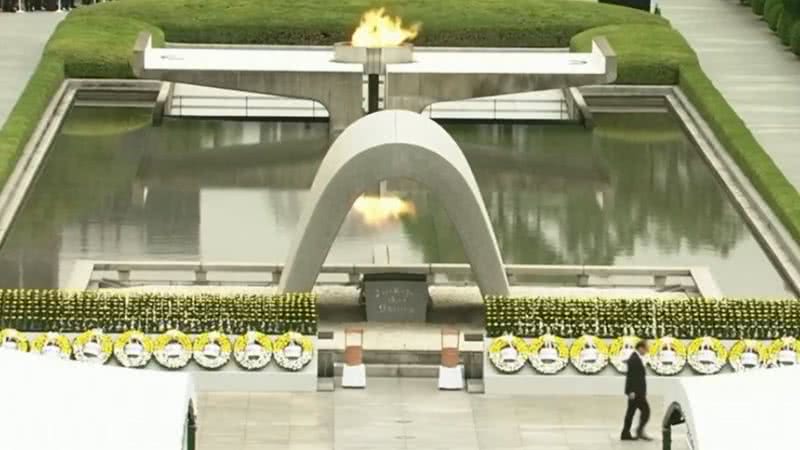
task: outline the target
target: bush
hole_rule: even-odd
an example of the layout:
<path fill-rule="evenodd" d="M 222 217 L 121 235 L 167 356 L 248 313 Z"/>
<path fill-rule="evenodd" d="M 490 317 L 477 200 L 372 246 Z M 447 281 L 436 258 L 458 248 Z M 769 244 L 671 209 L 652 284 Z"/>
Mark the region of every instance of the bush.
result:
<path fill-rule="evenodd" d="M 752 11 L 756 14 L 760 16 L 764 15 L 764 8 L 766 0 L 750 0 L 750 4 Z"/>
<path fill-rule="evenodd" d="M 781 41 L 785 45 L 790 45 L 791 39 L 791 32 L 793 27 L 798 21 L 798 16 L 789 10 L 785 5 L 779 20 L 778 26 L 777 33 Z"/>
<path fill-rule="evenodd" d="M 800 56 L 800 20 L 794 24 L 790 36 L 790 45 L 792 50 L 796 55 Z"/>
<path fill-rule="evenodd" d="M 690 339 L 706 335 L 724 339 L 773 339 L 785 336 L 800 336 L 800 302 L 794 299 L 780 300 L 690 299 L 615 299 L 537 298 L 520 298 L 490 297 L 485 300 L 485 320 L 487 336 L 496 337 L 508 333 L 521 337 L 532 337 L 550 333 L 566 338 L 574 338 L 586 334 L 609 338 L 633 334 L 645 338 L 656 338 L 668 335 L 683 339 Z"/>
<path fill-rule="evenodd" d="M 766 0 L 764 17 L 770 29 L 774 31 L 777 31 L 779 23 L 783 10 L 783 5 L 782 0 Z"/>
<path fill-rule="evenodd" d="M 584 1 L 521 0 L 507 1 L 463 0 L 389 0 L 382 2 L 366 0 L 127 0 L 120 2 L 109 2 L 72 12 L 68 18 L 93 16 L 130 18 L 151 24 L 163 30 L 168 40 L 174 42 L 301 44 L 329 45 L 334 42 L 348 40 L 364 11 L 377 6 L 386 6 L 389 13 L 401 16 L 407 22 L 422 21 L 422 32 L 415 42 L 419 45 L 454 46 L 543 47 L 566 47 L 573 35 L 585 30 L 604 25 L 634 23 L 667 24 L 665 20 L 645 12 Z"/>
<path fill-rule="evenodd" d="M 317 323 L 316 297 L 311 294 L 290 294 L 275 296 L 253 295 L 212 295 L 206 294 L 188 295 L 139 293 L 131 294 L 50 290 L 2 290 L 0 294 L 0 329 L 11 328 L 28 332 L 81 332 L 94 328 L 101 328 L 107 333 L 120 333 L 132 328 L 148 333 L 161 333 L 169 329 L 176 328 L 186 333 L 195 334 L 217 329 L 228 334 L 240 334 L 254 329 L 268 334 L 279 334 L 289 331 L 297 331 L 307 335 L 316 333 Z"/>

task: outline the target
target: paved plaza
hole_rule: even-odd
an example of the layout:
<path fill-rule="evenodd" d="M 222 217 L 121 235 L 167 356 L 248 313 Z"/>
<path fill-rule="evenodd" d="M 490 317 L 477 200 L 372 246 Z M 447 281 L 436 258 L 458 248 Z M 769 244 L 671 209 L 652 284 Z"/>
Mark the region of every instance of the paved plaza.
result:
<path fill-rule="evenodd" d="M 778 37 L 770 30 L 765 22 L 737 0 L 660 0 L 662 12 L 683 35 L 697 53 L 703 69 L 796 189 L 800 189 L 800 148 L 797 144 L 800 136 L 800 60 L 787 48 L 782 45 Z"/>
<path fill-rule="evenodd" d="M 0 48 L 0 86 L 4 86 L 0 91 L 0 128 L 4 124 L 9 114 L 34 71 L 40 59 L 43 48 L 56 26 L 66 15 L 61 13 L 45 13 L 12 14 L 0 14 L 0 42 L 4 43 Z"/>
<path fill-rule="evenodd" d="M 506 397 L 439 391 L 435 387 L 436 379 L 416 378 L 369 379 L 366 390 L 338 389 L 334 392 L 302 394 L 236 394 L 216 393 L 200 394 L 198 450 L 308 449 L 306 450 L 431 449 L 485 450 L 492 449 L 569 450 L 653 450 L 661 448 L 661 442 L 622 442 L 618 440 L 625 403 L 624 397 Z M 661 405 L 657 398 L 650 402 L 654 413 L 649 429 L 652 436 L 658 439 Z M 673 449 L 686 450 L 685 440 L 677 435 Z"/>

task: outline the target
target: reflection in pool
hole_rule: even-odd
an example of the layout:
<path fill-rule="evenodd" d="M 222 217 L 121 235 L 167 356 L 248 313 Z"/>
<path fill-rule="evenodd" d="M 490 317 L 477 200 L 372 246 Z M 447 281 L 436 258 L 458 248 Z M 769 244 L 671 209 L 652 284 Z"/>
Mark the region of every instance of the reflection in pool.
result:
<path fill-rule="evenodd" d="M 0 252 L 2 286 L 55 287 L 66 280 L 76 259 L 192 260 L 284 263 L 312 181 L 328 143 L 327 124 L 289 122 L 167 121 L 160 128 L 150 128 L 137 111 L 75 108 L 68 119 L 31 194 Z M 726 295 L 787 295 L 783 282 L 694 147 L 668 115 L 601 115 L 594 131 L 571 125 L 509 124 L 446 124 L 468 158 L 480 187 L 506 263 L 684 266 L 708 266 Z M 375 245 L 388 245 L 392 263 L 466 262 L 456 232 L 435 198 L 424 187 L 409 180 L 389 180 L 369 191 L 346 219 L 328 257 L 328 263 L 370 263 Z"/>

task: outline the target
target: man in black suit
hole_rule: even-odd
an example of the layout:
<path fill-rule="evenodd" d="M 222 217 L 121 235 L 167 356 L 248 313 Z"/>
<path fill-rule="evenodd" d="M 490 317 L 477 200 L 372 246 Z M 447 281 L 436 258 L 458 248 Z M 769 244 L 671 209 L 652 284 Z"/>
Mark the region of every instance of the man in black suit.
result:
<path fill-rule="evenodd" d="M 628 398 L 628 402 L 624 422 L 623 430 L 621 436 L 621 440 L 634 440 L 638 439 L 647 440 L 652 440 L 644 433 L 644 428 L 649 420 L 650 412 L 650 408 L 646 396 L 647 391 L 646 386 L 646 373 L 643 359 L 648 350 L 648 345 L 645 340 L 641 340 L 635 346 L 636 351 L 632 353 L 627 362 L 627 369 L 625 385 L 625 393 Z M 640 412 L 640 420 L 635 438 L 631 433 L 631 427 L 634 415 L 637 408 Z"/>

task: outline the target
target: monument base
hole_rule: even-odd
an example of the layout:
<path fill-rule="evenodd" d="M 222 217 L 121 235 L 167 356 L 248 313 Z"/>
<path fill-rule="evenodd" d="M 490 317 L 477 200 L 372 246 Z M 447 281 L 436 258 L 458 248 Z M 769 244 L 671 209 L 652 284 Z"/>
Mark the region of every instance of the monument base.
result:
<path fill-rule="evenodd" d="M 366 313 L 367 321 L 394 322 L 426 322 L 427 310 L 430 300 L 428 288 L 427 276 L 423 274 L 394 273 L 381 273 L 377 274 L 364 274 L 361 295 L 362 299 L 366 305 Z"/>

